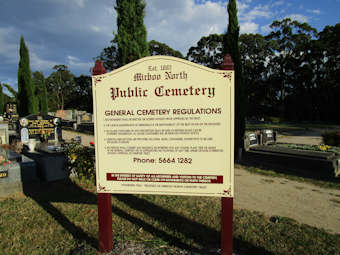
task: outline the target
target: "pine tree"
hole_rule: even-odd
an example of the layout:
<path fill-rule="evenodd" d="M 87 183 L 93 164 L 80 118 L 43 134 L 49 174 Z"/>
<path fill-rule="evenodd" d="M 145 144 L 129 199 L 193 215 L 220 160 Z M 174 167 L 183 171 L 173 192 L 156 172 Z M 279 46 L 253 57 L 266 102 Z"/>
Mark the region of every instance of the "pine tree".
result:
<path fill-rule="evenodd" d="M 235 148 L 235 158 L 237 158 L 239 149 L 244 147 L 243 139 L 245 132 L 245 117 L 246 113 L 247 101 L 245 85 L 243 81 L 243 72 L 241 64 L 241 60 L 239 46 L 239 28 L 237 15 L 237 11 L 236 0 L 229 0 L 228 7 L 227 5 L 229 20 L 227 33 L 224 36 L 224 55 L 228 53 L 230 54 L 234 63 L 235 69 Z"/>
<path fill-rule="evenodd" d="M 32 81 L 32 76 L 30 68 L 29 54 L 23 37 L 21 35 L 20 42 L 20 58 L 18 70 L 18 99 L 17 97 L 18 103 L 18 110 L 19 116 L 25 116 L 29 114 L 37 114 L 38 109 L 37 105 L 37 101 L 35 98 L 34 89 L 34 85 Z"/>
<path fill-rule="evenodd" d="M 115 39 L 118 45 L 118 58 L 119 66 L 122 66 L 128 63 L 149 55 L 149 49 L 147 41 L 147 34 L 144 22 L 145 11 L 144 10 L 146 5 L 143 0 L 117 0 L 115 8 L 117 12 L 117 22 L 118 32 Z"/>

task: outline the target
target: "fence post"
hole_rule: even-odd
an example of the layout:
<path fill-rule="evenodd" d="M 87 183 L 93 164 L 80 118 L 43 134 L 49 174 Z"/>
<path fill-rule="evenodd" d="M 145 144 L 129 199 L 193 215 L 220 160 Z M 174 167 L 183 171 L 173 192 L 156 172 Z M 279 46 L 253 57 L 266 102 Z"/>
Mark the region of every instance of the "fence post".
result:
<path fill-rule="evenodd" d="M 110 252 L 113 248 L 113 244 L 112 221 L 112 197 L 110 193 L 97 193 L 98 218 L 98 227 L 99 225 L 98 236 L 99 242 L 98 247 L 100 253 L 105 253 Z M 105 74 L 106 70 L 103 64 L 100 60 L 97 60 L 94 67 L 92 71 L 92 75 L 98 75 Z"/>
<path fill-rule="evenodd" d="M 222 197 L 221 200 L 221 255 L 232 255 L 233 249 L 233 198 Z M 222 63 L 221 68 L 223 70 L 234 70 L 234 64 L 229 54 L 226 54 Z"/>

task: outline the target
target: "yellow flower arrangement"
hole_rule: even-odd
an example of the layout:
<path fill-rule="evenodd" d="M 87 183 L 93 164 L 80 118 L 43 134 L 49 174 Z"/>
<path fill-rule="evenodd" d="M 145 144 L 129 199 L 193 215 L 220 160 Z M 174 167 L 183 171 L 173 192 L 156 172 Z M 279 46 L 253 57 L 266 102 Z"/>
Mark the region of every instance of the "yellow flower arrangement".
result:
<path fill-rule="evenodd" d="M 322 151 L 327 151 L 332 148 L 330 147 L 332 146 L 324 145 L 319 145 L 319 149 Z"/>

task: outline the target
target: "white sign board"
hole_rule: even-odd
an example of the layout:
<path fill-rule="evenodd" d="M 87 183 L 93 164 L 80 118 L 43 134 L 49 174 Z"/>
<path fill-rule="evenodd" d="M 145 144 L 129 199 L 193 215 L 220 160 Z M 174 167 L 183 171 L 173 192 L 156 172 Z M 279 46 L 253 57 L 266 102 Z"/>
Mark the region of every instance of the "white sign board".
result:
<path fill-rule="evenodd" d="M 154 56 L 141 59 L 106 74 L 93 76 L 93 98 L 94 102 L 97 191 L 104 193 L 161 194 L 233 197 L 234 187 L 234 71 L 226 71 L 210 69 L 178 58 L 162 56 Z"/>

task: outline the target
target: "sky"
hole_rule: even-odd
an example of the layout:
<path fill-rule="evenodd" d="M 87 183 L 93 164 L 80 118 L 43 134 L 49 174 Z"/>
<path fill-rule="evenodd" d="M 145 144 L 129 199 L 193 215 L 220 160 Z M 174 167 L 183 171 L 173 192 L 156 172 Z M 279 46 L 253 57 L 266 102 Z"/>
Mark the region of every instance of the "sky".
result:
<path fill-rule="evenodd" d="M 76 75 L 90 75 L 90 69 L 94 64 L 94 58 L 99 55 L 103 48 L 109 46 L 113 36 L 113 32 L 117 32 L 115 6 L 115 0 L 0 0 L 0 82 L 9 84 L 17 90 L 17 73 L 19 58 L 19 50 L 20 36 L 23 36 L 29 50 L 31 71 L 42 71 L 46 78 L 53 70 L 53 66 L 59 64 L 67 65 L 70 71 Z M 185 55 L 191 46 L 195 46 L 202 36 L 206 36 L 213 33 L 224 33 L 227 29 L 228 20 L 227 7 L 228 0 L 146 0 L 146 6 L 144 22 L 147 30 L 148 41 L 155 40 L 166 44 Z M 306 22 L 321 32 L 326 25 L 334 25 L 340 22 L 340 0 L 238 0 L 237 4 L 240 33 L 259 33 L 266 36 L 270 31 L 270 24 L 275 20 L 280 20 L 288 17 L 302 22 Z"/>

